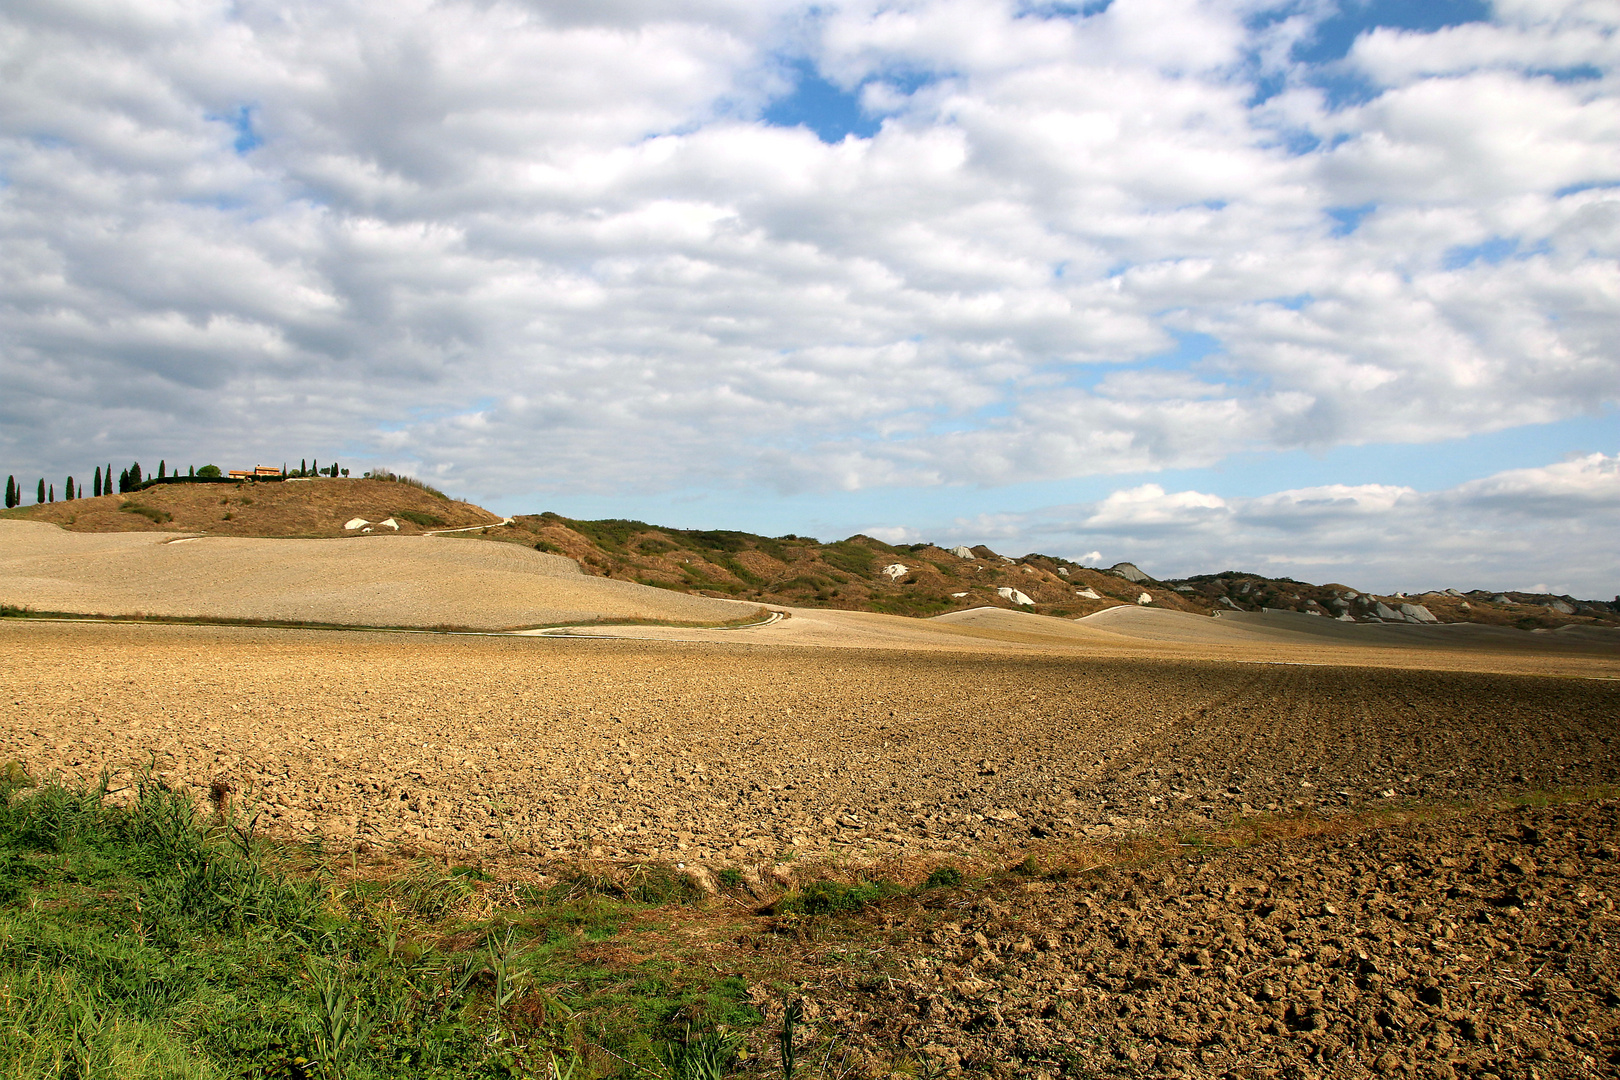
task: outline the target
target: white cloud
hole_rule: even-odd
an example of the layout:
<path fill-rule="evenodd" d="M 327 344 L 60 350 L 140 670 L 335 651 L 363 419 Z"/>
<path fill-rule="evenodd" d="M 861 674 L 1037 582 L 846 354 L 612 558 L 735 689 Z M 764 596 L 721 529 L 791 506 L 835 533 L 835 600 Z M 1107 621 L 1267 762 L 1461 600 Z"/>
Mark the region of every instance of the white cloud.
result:
<path fill-rule="evenodd" d="M 890 485 L 1010 482 L 1214 464 L 1236 452 L 1453 437 L 1583 414 L 1620 398 L 1620 197 L 1615 14 L 1605 4 L 1498 3 L 1495 21 L 1436 32 L 1366 34 L 1344 64 L 1373 82 L 1369 99 L 1335 110 L 1287 50 L 1331 9 L 1308 4 L 1256 31 L 1261 0 L 1119 0 L 1091 17 L 1043 15 L 1007 0 L 521 3 L 512 0 L 28 3 L 0 13 L 0 450 L 19 471 L 82 469 L 81 456 L 279 457 L 296 449 L 412 467 L 484 499 L 714 487 L 845 490 Z M 880 133 L 832 144 L 758 121 L 796 49 L 884 112 Z M 1220 505 L 1161 506 L 1163 529 L 1191 510 L 1220 518 Z M 1179 339 L 1208 334 L 1207 356 L 1175 356 Z M 1348 233 L 1328 212 L 1372 206 Z M 1285 89 L 1257 105 L 1259 72 Z M 1107 513 L 1155 513 L 1147 498 Z"/>
<path fill-rule="evenodd" d="M 936 535 L 937 541 L 976 543 L 993 534 L 1007 548 L 1068 555 L 1100 540 L 1108 550 L 1158 576 L 1173 577 L 1235 568 L 1377 590 L 1435 588 L 1521 588 L 1536 580 L 1546 590 L 1604 600 L 1620 589 L 1620 551 L 1612 541 L 1620 527 L 1620 456 L 1597 453 L 1542 467 L 1511 470 L 1431 493 L 1394 485 L 1326 485 L 1238 499 L 1194 491 L 1169 492 L 1154 484 L 1116 491 L 1096 503 L 958 522 Z M 1075 558 L 1091 562 L 1095 551 Z"/>

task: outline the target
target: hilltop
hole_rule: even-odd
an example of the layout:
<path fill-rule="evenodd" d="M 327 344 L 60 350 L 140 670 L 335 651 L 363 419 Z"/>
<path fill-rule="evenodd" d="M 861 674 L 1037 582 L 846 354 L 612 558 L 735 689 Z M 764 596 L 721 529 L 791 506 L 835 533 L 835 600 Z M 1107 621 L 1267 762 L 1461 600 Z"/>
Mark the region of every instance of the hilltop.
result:
<path fill-rule="evenodd" d="M 470 503 L 458 501 L 409 480 L 357 478 L 294 478 L 258 481 L 199 483 L 154 483 L 132 492 L 48 503 L 6 511 L 8 517 L 52 523 L 75 532 L 164 531 L 243 537 L 288 537 L 315 538 L 354 535 L 345 525 L 356 518 L 375 523 L 393 518 L 401 535 L 498 523 L 500 517 Z"/>

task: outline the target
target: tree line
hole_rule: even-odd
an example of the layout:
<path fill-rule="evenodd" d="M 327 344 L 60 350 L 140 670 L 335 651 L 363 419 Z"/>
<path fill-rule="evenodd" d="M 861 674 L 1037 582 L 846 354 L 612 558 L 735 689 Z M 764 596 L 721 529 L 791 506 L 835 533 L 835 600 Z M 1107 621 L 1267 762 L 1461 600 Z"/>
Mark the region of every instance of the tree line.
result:
<path fill-rule="evenodd" d="M 160 461 L 156 475 L 145 474 L 137 461 L 118 473 L 116 491 L 120 494 L 132 493 L 155 483 L 183 482 L 189 480 L 218 480 L 224 475 L 218 466 L 210 464 L 200 467 L 190 466 L 183 478 L 177 467 L 171 474 L 164 459 Z M 81 482 L 76 482 L 72 474 L 66 477 L 62 491 L 63 501 L 114 494 L 114 479 L 110 462 L 104 468 L 99 465 L 95 467 L 88 497 Z M 320 476 L 333 477 L 347 477 L 350 471 L 335 462 L 323 468 L 313 459 L 301 459 L 299 469 L 290 472 L 285 462 L 277 476 L 268 479 L 300 478 Z M 8 509 L 21 505 L 23 498 L 23 486 L 11 474 L 7 480 L 4 506 Z M 57 502 L 56 485 L 41 477 L 37 484 L 35 495 L 36 505 Z"/>

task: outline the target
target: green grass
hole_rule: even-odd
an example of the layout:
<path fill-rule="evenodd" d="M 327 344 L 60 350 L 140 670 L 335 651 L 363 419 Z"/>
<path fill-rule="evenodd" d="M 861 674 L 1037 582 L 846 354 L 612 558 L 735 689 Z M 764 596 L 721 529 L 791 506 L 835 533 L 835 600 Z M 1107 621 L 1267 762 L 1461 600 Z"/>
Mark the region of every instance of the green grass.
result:
<path fill-rule="evenodd" d="M 412 510 L 396 510 L 393 516 L 410 522 L 420 527 L 426 528 L 445 525 L 444 519 L 428 513 Z"/>
<path fill-rule="evenodd" d="M 0 769 L 0 1077 L 307 1078 L 723 1075 L 736 1044 L 728 1033 L 759 1023 L 740 977 L 709 974 L 669 949 L 644 960 L 619 947 L 646 911 L 695 898 L 689 880 L 664 867 L 633 868 L 606 881 L 568 880 L 481 920 L 465 915 L 485 881 L 476 870 L 421 861 L 391 875 L 343 878 L 318 849 L 279 846 L 254 838 L 251 820 L 203 809 L 148 775 L 121 793 L 99 786 L 33 785 L 20 768 Z"/>

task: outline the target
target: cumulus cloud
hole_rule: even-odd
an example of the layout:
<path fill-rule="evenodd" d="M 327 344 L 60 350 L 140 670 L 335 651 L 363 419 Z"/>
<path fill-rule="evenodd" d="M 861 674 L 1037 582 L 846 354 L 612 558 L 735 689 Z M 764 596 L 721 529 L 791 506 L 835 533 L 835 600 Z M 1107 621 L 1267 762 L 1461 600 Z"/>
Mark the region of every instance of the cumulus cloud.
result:
<path fill-rule="evenodd" d="M 719 487 L 788 491 L 1025 481 L 1212 464 L 1240 451 L 1447 438 L 1588 413 L 1620 397 L 1620 105 L 1615 90 L 1619 20 L 1609 4 L 1500 2 L 1492 20 L 1430 32 L 1372 30 L 1330 66 L 1296 58 L 1332 5 L 1252 0 L 1119 0 L 1092 14 L 1003 0 L 538 3 L 513 0 L 237 0 L 20 1 L 0 12 L 0 449 L 19 471 L 51 472 L 140 453 L 275 460 L 301 449 L 418 470 L 481 499 Z M 876 133 L 833 141 L 762 119 L 805 69 L 864 103 Z M 1102 514 L 1155 513 L 1145 488 Z M 1165 506 L 1159 527 L 1222 506 Z M 1353 75 L 1364 91 L 1341 100 L 1324 87 Z"/>
<path fill-rule="evenodd" d="M 1596 453 L 1541 467 L 1510 470 L 1431 493 L 1394 485 L 1326 485 L 1238 499 L 1194 491 L 1173 492 L 1152 484 L 1116 491 L 1096 503 L 956 522 L 940 533 L 949 544 L 993 534 L 1007 550 L 1048 552 L 1092 561 L 1096 551 L 1078 555 L 1091 543 L 1162 578 L 1239 568 L 1322 583 L 1334 581 L 1365 589 L 1508 588 L 1576 594 L 1606 600 L 1620 583 L 1620 556 L 1612 540 L 1620 526 L 1620 456 Z"/>

